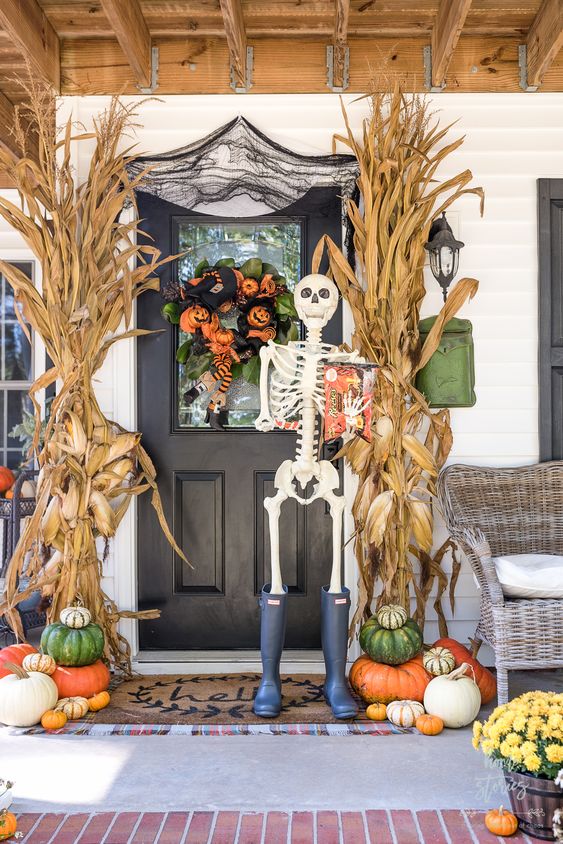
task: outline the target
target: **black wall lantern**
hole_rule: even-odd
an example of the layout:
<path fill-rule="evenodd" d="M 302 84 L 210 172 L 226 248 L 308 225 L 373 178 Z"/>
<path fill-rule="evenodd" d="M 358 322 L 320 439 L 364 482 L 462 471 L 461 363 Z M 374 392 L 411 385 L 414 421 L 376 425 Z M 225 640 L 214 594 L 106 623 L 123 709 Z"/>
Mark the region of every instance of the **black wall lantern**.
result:
<path fill-rule="evenodd" d="M 444 211 L 441 216 L 432 223 L 429 234 L 429 239 L 425 246 L 429 256 L 431 270 L 442 289 L 444 301 L 446 301 L 448 289 L 457 272 L 459 264 L 459 251 L 465 244 L 455 239 L 446 218 Z"/>

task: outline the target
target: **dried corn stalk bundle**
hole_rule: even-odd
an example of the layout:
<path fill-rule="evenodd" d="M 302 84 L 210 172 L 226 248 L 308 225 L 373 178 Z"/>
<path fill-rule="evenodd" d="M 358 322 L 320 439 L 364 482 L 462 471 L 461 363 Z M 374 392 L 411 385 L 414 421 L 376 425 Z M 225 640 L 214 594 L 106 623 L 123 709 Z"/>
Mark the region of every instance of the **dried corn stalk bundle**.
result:
<path fill-rule="evenodd" d="M 164 261 L 156 247 L 137 242 L 138 222 L 120 222 L 120 215 L 127 203 L 134 202 L 134 191 L 144 174 L 130 182 L 126 167 L 133 157 L 129 150 L 120 151 L 121 142 L 135 114 L 116 99 L 97 120 L 91 133 L 73 129 L 70 121 L 57 133 L 55 101 L 51 93 L 31 85 L 27 91 L 31 104 L 25 117 L 39 138 L 39 160 L 12 158 L 9 153 L 0 149 L 0 169 L 11 177 L 19 193 L 21 205 L 0 197 L 0 215 L 21 234 L 41 265 L 42 280 L 39 290 L 20 270 L 1 260 L 0 268 L 12 286 L 26 321 L 41 336 L 53 366 L 36 381 L 30 391 L 37 417 L 35 446 L 37 450 L 41 411 L 35 393 L 57 381 L 57 390 L 45 436 L 45 446 L 38 456 L 37 508 L 25 527 L 8 569 L 5 603 L 1 607 L 21 638 L 23 633 L 16 604 L 38 589 L 50 602 L 48 620 L 57 620 L 61 610 L 79 596 L 105 631 L 107 655 L 115 667 L 129 673 L 131 669 L 129 644 L 116 630 L 120 617 L 155 618 L 159 611 L 121 612 L 101 588 L 102 566 L 98 546 L 112 538 L 133 496 L 152 489 L 152 501 L 169 542 L 183 558 L 166 525 L 155 480 L 155 470 L 140 441 L 141 434 L 127 432 L 102 414 L 91 383 L 114 342 L 149 332 L 129 328 L 134 300 L 146 290 L 159 289 L 155 271 Z M 93 142 L 88 177 L 77 187 L 71 161 L 71 144 Z M 24 570 L 30 585 L 19 593 L 18 580 Z M 22 126 L 14 129 L 23 149 L 26 141 Z"/>
<path fill-rule="evenodd" d="M 438 166 L 464 141 L 445 142 L 450 127 L 441 128 L 428 111 L 427 101 L 418 97 L 405 97 L 397 86 L 392 93 L 371 95 L 371 109 L 359 140 L 354 137 L 344 111 L 347 134 L 336 138 L 350 148 L 358 159 L 360 202 L 347 201 L 347 211 L 353 227 L 356 264 L 354 271 L 342 252 L 328 236 L 318 244 L 314 263 L 317 268 L 325 247 L 328 251 L 330 270 L 352 312 L 354 321 L 353 348 L 382 368 L 373 407 L 373 438 L 371 444 L 355 437 L 342 450 L 359 481 L 352 512 L 355 522 L 355 551 L 359 569 L 359 602 L 350 631 L 370 613 L 378 578 L 383 585 L 377 603 L 401 603 L 408 611 L 412 592 L 416 598 L 415 619 L 423 624 L 427 602 L 434 582 L 438 592 L 434 603 L 443 636 L 447 631 L 441 600 L 448 587 L 448 577 L 442 563 L 448 549 L 454 554 L 449 596 L 451 605 L 460 565 L 450 540 L 433 553 L 433 500 L 436 478 L 451 449 L 452 435 L 448 410 L 432 411 L 414 384 L 417 371 L 425 365 L 438 346 L 445 323 L 477 292 L 478 281 L 468 278 L 461 279 L 452 290 L 422 348 L 418 328 L 420 306 L 425 294 L 423 271 L 426 243 L 432 220 L 464 194 L 471 193 L 483 198 L 482 188 L 468 187 L 473 177 L 469 169 L 442 182 L 437 179 Z"/>

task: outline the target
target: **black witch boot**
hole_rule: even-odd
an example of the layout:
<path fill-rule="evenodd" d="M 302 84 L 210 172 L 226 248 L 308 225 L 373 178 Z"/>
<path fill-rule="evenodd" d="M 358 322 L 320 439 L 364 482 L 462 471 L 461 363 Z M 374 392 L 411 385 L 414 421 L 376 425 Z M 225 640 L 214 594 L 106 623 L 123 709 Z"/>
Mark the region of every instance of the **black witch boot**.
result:
<path fill-rule="evenodd" d="M 284 585 L 284 595 L 270 595 L 270 584 L 266 584 L 263 588 L 259 602 L 261 610 L 261 652 L 263 675 L 253 705 L 253 711 L 258 717 L 271 718 L 279 715 L 281 708 L 281 683 L 279 670 L 285 635 L 287 612 L 287 587 Z"/>
<path fill-rule="evenodd" d="M 207 411 L 205 421 L 209 423 L 211 429 L 217 431 L 224 431 L 228 418 L 228 411 L 224 409 Z"/>
<path fill-rule="evenodd" d="M 190 390 L 186 391 L 183 395 L 183 399 L 186 405 L 190 406 L 199 396 L 206 392 L 207 388 L 205 384 L 200 381 L 193 386 Z"/>
<path fill-rule="evenodd" d="M 353 718 L 357 713 L 357 706 L 350 692 L 345 673 L 347 653 L 349 609 L 351 604 L 349 589 L 345 588 L 341 593 L 328 593 L 328 587 L 321 587 L 321 639 L 326 671 L 326 676 L 324 688 L 325 699 L 330 706 L 335 717 L 341 719 Z"/>

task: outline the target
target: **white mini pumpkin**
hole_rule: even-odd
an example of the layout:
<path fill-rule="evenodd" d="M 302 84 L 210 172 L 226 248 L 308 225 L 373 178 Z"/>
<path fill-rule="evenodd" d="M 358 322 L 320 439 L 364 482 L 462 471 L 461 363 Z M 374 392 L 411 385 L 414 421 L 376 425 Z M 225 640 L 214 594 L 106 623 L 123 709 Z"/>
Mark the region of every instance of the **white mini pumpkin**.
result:
<path fill-rule="evenodd" d="M 481 706 L 481 694 L 476 683 L 468 674 L 472 670 L 470 664 L 464 663 L 451 673 L 433 678 L 426 688 L 424 696 L 424 707 L 429 714 L 436 715 L 442 719 L 446 727 L 453 728 L 459 728 L 467 725 L 475 719 Z"/>
<path fill-rule="evenodd" d="M 89 709 L 89 704 L 86 698 L 79 696 L 62 698 L 57 702 L 55 709 L 58 711 L 63 711 L 69 720 L 76 720 L 85 716 Z"/>
<path fill-rule="evenodd" d="M 61 612 L 59 617 L 62 624 L 70 628 L 79 629 L 87 626 L 91 620 L 91 612 L 85 607 L 78 605 L 64 608 Z"/>
<path fill-rule="evenodd" d="M 44 712 L 54 707 L 58 697 L 58 691 L 55 682 L 46 674 L 38 672 L 27 672 L 20 666 L 5 663 L 12 673 L 0 679 L 0 721 L 8 726 L 25 727 L 31 726 L 39 722 Z"/>
<path fill-rule="evenodd" d="M 387 719 L 396 726 L 409 727 L 414 726 L 417 718 L 425 712 L 424 707 L 420 702 L 412 700 L 399 700 L 387 704 Z"/>
<path fill-rule="evenodd" d="M 377 612 L 376 616 L 378 623 L 383 627 L 390 630 L 394 630 L 400 628 L 406 623 L 408 616 L 404 607 L 400 605 L 391 604 L 382 606 Z"/>
<path fill-rule="evenodd" d="M 46 654 L 34 653 L 25 655 L 22 664 L 23 669 L 27 671 L 31 671 L 43 673 L 51 676 L 57 668 L 54 658 Z"/>
<path fill-rule="evenodd" d="M 423 654 L 423 664 L 425 669 L 431 674 L 435 676 L 439 676 L 450 673 L 455 667 L 455 658 L 451 651 L 445 647 L 437 646 L 430 649 Z"/>

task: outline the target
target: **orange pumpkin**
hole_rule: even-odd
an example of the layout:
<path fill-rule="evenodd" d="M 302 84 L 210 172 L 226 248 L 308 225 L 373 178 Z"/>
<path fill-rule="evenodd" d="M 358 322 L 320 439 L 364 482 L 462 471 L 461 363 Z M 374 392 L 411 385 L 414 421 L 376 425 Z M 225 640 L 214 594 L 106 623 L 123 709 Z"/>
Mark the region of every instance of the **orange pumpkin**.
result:
<path fill-rule="evenodd" d="M 475 673 L 475 680 L 481 693 L 482 704 L 488 704 L 496 696 L 496 680 L 493 674 L 476 659 L 472 656 L 470 651 L 463 645 L 456 640 L 449 638 L 441 638 L 434 643 L 433 647 L 444 647 L 451 651 L 455 659 L 456 667 L 464 663 L 468 663 L 473 669 Z"/>
<path fill-rule="evenodd" d="M 57 686 L 59 698 L 78 697 L 89 698 L 107 689 L 110 681 L 110 673 L 107 667 L 100 659 L 90 665 L 79 667 L 58 666 L 51 676 Z"/>
<path fill-rule="evenodd" d="M 41 724 L 45 730 L 56 730 L 64 727 L 68 719 L 64 711 L 60 710 L 47 710 L 41 718 Z"/>
<path fill-rule="evenodd" d="M 416 719 L 415 726 L 422 735 L 433 736 L 442 732 L 444 728 L 444 723 L 442 719 L 437 716 L 428 714 L 422 714 Z"/>
<path fill-rule="evenodd" d="M 242 294 L 248 298 L 254 297 L 258 292 L 260 288 L 258 283 L 256 279 L 247 277 L 243 279 L 240 283 L 239 287 Z"/>
<path fill-rule="evenodd" d="M 0 493 L 4 493 L 12 487 L 15 482 L 15 477 L 12 471 L 8 467 L 0 466 Z"/>
<path fill-rule="evenodd" d="M 37 649 L 26 643 L 21 643 L 8 646 L 0 650 L 0 678 L 7 676 L 12 672 L 4 666 L 5 661 L 21 666 L 26 655 L 30 654 L 37 653 Z"/>
<path fill-rule="evenodd" d="M 374 703 L 369 705 L 366 709 L 366 715 L 370 720 L 377 721 L 382 721 L 387 719 L 387 709 L 385 704 L 381 703 Z"/>
<path fill-rule="evenodd" d="M 497 810 L 490 810 L 485 817 L 485 824 L 488 830 L 494 835 L 505 837 L 509 836 L 515 833 L 518 828 L 518 821 L 515 815 L 510 812 L 505 811 L 502 806 Z"/>
<path fill-rule="evenodd" d="M 432 678 L 425 670 L 422 663 L 422 656 L 418 655 L 407 662 L 396 666 L 392 666 L 376 662 L 365 654 L 356 660 L 350 669 L 349 680 L 352 687 L 366 703 L 389 703 L 396 700 L 411 700 L 422 701 L 426 687 Z"/>
<path fill-rule="evenodd" d="M 0 811 L 0 841 L 6 840 L 12 837 L 17 832 L 17 819 L 15 815 L 7 810 Z"/>
<path fill-rule="evenodd" d="M 108 691 L 103 691 L 89 698 L 88 701 L 90 711 L 97 712 L 109 705 L 110 699 L 110 695 Z"/>
<path fill-rule="evenodd" d="M 215 339 L 218 344 L 227 346 L 231 345 L 234 341 L 234 333 L 227 329 L 219 328 L 215 334 Z"/>
<path fill-rule="evenodd" d="M 181 330 L 187 333 L 193 333 L 199 328 L 210 321 L 210 315 L 208 310 L 202 305 L 192 305 L 182 312 L 180 319 L 180 326 Z"/>
<path fill-rule="evenodd" d="M 6 491 L 5 496 L 6 499 L 9 500 L 13 499 L 14 495 L 14 488 L 12 487 Z"/>
<path fill-rule="evenodd" d="M 271 322 L 271 314 L 268 309 L 260 305 L 255 305 L 249 311 L 247 319 L 250 325 L 261 328 L 265 327 Z"/>

